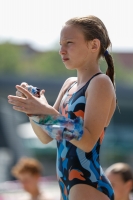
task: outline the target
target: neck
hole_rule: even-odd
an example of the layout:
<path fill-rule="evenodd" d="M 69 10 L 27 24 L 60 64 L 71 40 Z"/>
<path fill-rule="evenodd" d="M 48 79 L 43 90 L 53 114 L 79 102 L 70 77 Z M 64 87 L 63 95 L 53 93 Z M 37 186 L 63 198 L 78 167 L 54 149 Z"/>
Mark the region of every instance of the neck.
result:
<path fill-rule="evenodd" d="M 77 85 L 81 85 L 85 83 L 95 74 L 102 71 L 100 69 L 98 65 L 98 64 L 90 66 L 89 66 L 82 69 L 78 69 L 77 71 L 77 75 L 78 79 Z"/>

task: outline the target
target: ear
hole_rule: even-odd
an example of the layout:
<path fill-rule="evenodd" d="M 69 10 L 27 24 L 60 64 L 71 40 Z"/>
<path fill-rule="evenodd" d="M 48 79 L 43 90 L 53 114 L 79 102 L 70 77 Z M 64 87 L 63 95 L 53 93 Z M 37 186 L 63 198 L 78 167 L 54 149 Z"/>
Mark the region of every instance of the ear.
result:
<path fill-rule="evenodd" d="M 93 39 L 90 44 L 92 45 L 90 45 L 91 47 L 91 51 L 94 52 L 98 52 L 100 48 L 100 40 L 98 39 Z"/>
<path fill-rule="evenodd" d="M 131 180 L 130 180 L 126 182 L 128 192 L 129 190 L 130 192 L 133 188 L 133 181 Z"/>

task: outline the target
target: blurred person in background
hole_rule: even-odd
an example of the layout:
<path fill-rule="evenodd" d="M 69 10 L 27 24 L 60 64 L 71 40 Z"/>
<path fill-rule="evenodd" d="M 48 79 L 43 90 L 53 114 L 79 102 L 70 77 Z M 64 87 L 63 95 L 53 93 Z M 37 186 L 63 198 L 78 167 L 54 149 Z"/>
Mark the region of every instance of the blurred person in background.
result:
<path fill-rule="evenodd" d="M 27 98 L 10 95 L 8 96 L 9 102 L 15 110 L 26 113 L 29 117 L 34 131 L 40 140 L 44 143 L 48 143 L 54 139 L 57 140 L 57 175 L 61 192 L 61 200 L 114 200 L 114 193 L 112 188 L 101 167 L 99 160 L 100 147 L 104 137 L 105 131 L 108 126 L 116 108 L 116 100 L 114 74 L 114 66 L 112 56 L 108 50 L 111 45 L 111 42 L 106 28 L 102 21 L 97 16 L 87 16 L 85 17 L 73 18 L 67 21 L 61 30 L 60 39 L 60 54 L 63 62 L 68 70 L 77 70 L 77 77 L 71 77 L 67 79 L 63 85 L 55 103 L 54 106 L 49 105 L 44 95 L 44 90 L 41 91 L 41 97 L 39 98 L 34 96 L 34 90 L 31 89 L 31 93 L 20 85 L 16 86 L 17 90 L 23 94 Z M 101 57 L 105 58 L 107 65 L 106 75 L 102 72 L 99 65 L 99 61 Z"/>
<path fill-rule="evenodd" d="M 39 184 L 40 179 L 42 171 L 42 167 L 40 161 L 39 163 L 36 159 L 30 158 L 21 158 L 18 162 L 12 169 L 11 171 L 13 176 L 18 179 L 21 183 L 25 191 L 29 193 L 30 195 L 29 199 L 28 197 L 26 198 L 22 197 L 22 199 L 27 200 L 47 200 L 49 199 L 45 197 L 44 192 L 40 191 Z"/>
<path fill-rule="evenodd" d="M 115 200 L 133 200 L 133 197 L 131 197 L 131 192 L 133 192 L 133 172 L 131 168 L 128 164 L 124 163 L 116 163 L 107 168 L 105 172 L 107 176 L 111 183 L 114 190 L 115 196 Z"/>

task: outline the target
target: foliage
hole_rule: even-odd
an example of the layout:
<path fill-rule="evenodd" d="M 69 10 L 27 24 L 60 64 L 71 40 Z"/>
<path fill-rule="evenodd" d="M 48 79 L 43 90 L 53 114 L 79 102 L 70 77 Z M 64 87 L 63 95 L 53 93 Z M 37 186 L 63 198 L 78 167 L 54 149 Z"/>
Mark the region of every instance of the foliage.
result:
<path fill-rule="evenodd" d="M 15 46 L 8 43 L 4 43 L 6 44 L 1 44 L 0 47 L 0 71 L 2 74 L 11 73 L 17 73 L 18 69 L 18 67 L 20 59 L 21 54 Z"/>
<path fill-rule="evenodd" d="M 40 52 L 33 49 L 28 45 L 17 45 L 9 43 L 4 43 L 0 45 L 0 75 L 4 74 L 4 75 L 8 73 L 11 75 L 20 75 L 18 76 L 25 75 L 30 75 L 43 77 L 44 76 L 65 76 L 63 77 L 70 76 L 75 76 L 77 71 L 73 71 L 67 70 L 62 62 L 59 54 L 56 50 L 43 52 Z M 129 69 L 120 61 L 118 56 L 116 52 L 113 55 L 115 62 L 115 67 L 116 77 L 117 81 L 121 81 L 127 83 L 132 83 L 133 81 L 132 76 L 133 78 L 133 67 Z M 107 65 L 104 59 L 100 61 L 100 65 L 103 72 L 106 72 L 107 66 Z"/>

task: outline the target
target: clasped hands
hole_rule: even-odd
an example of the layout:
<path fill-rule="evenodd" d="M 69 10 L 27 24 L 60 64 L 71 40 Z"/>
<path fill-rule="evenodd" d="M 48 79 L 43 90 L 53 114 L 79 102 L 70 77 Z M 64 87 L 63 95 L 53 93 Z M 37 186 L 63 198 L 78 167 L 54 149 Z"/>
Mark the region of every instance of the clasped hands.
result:
<path fill-rule="evenodd" d="M 46 90 L 41 90 L 40 93 L 40 98 L 37 97 L 31 94 L 26 88 L 26 87 L 28 84 L 23 82 L 21 85 L 16 85 L 16 90 L 17 88 L 16 95 L 17 96 L 9 95 L 8 98 L 8 102 L 13 105 L 13 109 L 17 111 L 23 112 L 28 115 L 47 114 L 48 114 L 49 105 L 44 95 L 45 91 Z"/>

